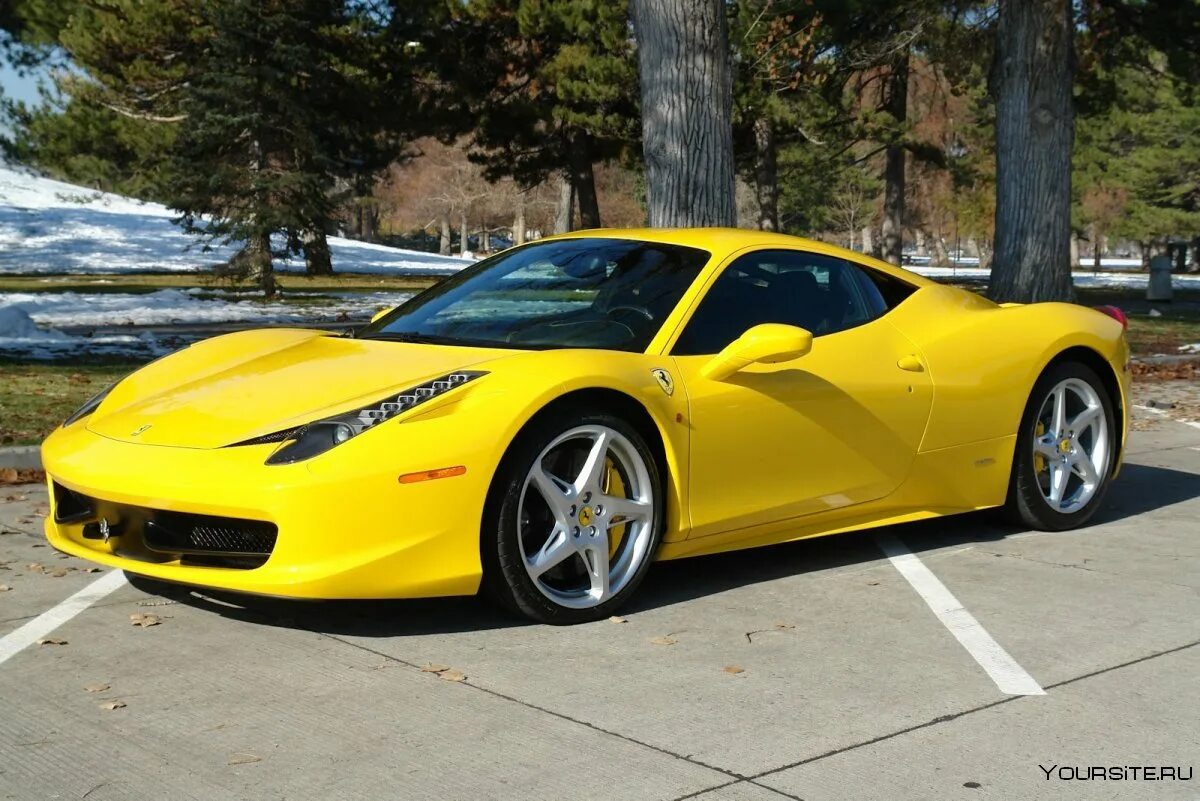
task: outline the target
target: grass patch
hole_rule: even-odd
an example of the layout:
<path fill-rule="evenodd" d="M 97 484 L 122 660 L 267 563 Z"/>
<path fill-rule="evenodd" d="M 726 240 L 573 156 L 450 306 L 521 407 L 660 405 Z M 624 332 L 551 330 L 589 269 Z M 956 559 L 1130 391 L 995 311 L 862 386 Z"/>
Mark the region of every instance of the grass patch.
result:
<path fill-rule="evenodd" d="M 1200 317 L 1179 317 L 1173 318 L 1164 316 L 1156 318 L 1150 317 L 1130 317 L 1128 335 L 1132 352 L 1136 355 L 1169 354 L 1179 355 L 1179 346 L 1200 342 Z"/>
<path fill-rule="evenodd" d="M 0 362 L 0 445 L 25 445 L 38 443 L 89 398 L 139 366 L 130 362 L 100 365 L 17 364 Z"/>

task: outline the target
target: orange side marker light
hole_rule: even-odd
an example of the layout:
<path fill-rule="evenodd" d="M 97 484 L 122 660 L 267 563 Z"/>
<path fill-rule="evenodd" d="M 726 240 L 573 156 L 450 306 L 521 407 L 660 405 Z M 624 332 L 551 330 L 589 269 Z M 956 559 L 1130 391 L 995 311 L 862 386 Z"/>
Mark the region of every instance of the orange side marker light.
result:
<path fill-rule="evenodd" d="M 409 484 L 438 479 L 459 476 L 466 473 L 466 466 L 459 466 L 447 467 L 405 474 L 399 476 L 398 480 L 400 484 Z"/>

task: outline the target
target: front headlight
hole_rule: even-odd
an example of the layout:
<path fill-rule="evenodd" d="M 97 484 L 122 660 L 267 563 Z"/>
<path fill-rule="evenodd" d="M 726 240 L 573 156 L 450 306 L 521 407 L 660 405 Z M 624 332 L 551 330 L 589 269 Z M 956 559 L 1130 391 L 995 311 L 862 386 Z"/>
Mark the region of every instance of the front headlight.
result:
<path fill-rule="evenodd" d="M 119 381 L 110 385 L 106 388 L 89 399 L 66 419 L 62 424 L 64 428 L 74 423 L 95 411 L 103 401 L 117 385 Z"/>
<path fill-rule="evenodd" d="M 288 464 L 314 457 L 397 415 L 487 374 L 483 371 L 468 371 L 464 370 L 445 375 L 406 390 L 369 406 L 313 422 L 297 429 L 264 436 L 240 444 L 288 440 L 279 448 L 266 460 L 266 464 Z"/>

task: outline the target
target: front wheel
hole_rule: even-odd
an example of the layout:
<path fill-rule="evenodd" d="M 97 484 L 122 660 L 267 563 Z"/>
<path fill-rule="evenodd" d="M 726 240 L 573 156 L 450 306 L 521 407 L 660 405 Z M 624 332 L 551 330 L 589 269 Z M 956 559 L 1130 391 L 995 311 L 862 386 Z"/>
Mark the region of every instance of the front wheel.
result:
<path fill-rule="evenodd" d="M 1013 521 L 1037 529 L 1054 531 L 1070 529 L 1084 524 L 1095 512 L 1107 488 L 1115 461 L 1117 445 L 1112 401 L 1095 371 L 1079 362 L 1062 362 L 1048 369 L 1037 382 L 1028 402 L 1017 438 L 1007 509 Z"/>
<path fill-rule="evenodd" d="M 661 475 L 651 450 L 638 430 L 621 418 L 606 413 L 574 411 L 553 414 L 533 424 L 513 445 L 498 473 L 489 498 L 482 535 L 485 564 L 485 586 L 505 606 L 541 623 L 568 624 L 606 618 L 631 595 L 648 569 L 664 523 Z"/>

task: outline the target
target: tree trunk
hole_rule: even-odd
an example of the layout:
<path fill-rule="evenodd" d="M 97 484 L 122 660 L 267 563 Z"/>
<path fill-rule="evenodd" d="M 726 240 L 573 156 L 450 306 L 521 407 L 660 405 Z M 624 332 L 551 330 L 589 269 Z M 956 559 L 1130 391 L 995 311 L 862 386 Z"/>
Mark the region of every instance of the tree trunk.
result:
<path fill-rule="evenodd" d="M 451 230 L 449 217 L 446 213 L 440 216 L 440 227 L 439 254 L 444 255 L 450 255 L 452 247 L 451 240 Z"/>
<path fill-rule="evenodd" d="M 306 274 L 310 276 L 329 275 L 333 273 L 330 250 L 324 229 L 318 225 L 301 233 L 301 240 L 305 262 Z"/>
<path fill-rule="evenodd" d="M 571 231 L 572 225 L 575 196 L 574 186 L 567 176 L 561 176 L 559 184 L 559 199 L 556 211 L 554 233 L 565 233 Z"/>
<path fill-rule="evenodd" d="M 909 52 L 905 49 L 895 56 L 885 87 L 884 109 L 894 120 L 897 127 L 895 134 L 897 139 L 886 148 L 884 201 L 881 231 L 883 260 L 897 265 L 901 263 L 903 244 L 903 231 L 905 211 L 905 171 L 906 153 L 900 138 L 907 119 L 907 92 L 909 73 Z"/>
<path fill-rule="evenodd" d="M 648 219 L 651 227 L 698 226 L 735 226 L 736 208 L 732 138 L 732 88 L 725 3 L 720 0 L 632 0 L 631 9 L 637 44 L 642 103 L 643 147 L 646 168 Z"/>
<path fill-rule="evenodd" d="M 758 229 L 766 231 L 779 231 L 778 208 L 777 153 L 772 120 L 766 117 L 760 117 L 754 122 L 756 197 L 758 208 Z M 851 238 L 853 238 L 853 226 L 851 226 Z"/>
<path fill-rule="evenodd" d="M 490 239 L 490 231 L 485 228 L 485 229 L 481 231 L 480 238 L 480 252 L 484 254 L 489 253 L 491 248 Z"/>
<path fill-rule="evenodd" d="M 1092 228 L 1093 260 L 1093 272 L 1098 273 L 1101 267 L 1104 237 L 1098 226 L 1093 223 Z"/>
<path fill-rule="evenodd" d="M 1077 267 L 1079 260 L 1079 239 L 1076 233 L 1072 231 L 1069 238 L 1069 260 L 1070 270 L 1072 271 Z"/>
<path fill-rule="evenodd" d="M 460 214 L 460 255 L 465 256 L 469 253 L 468 214 L 464 209 Z"/>
<path fill-rule="evenodd" d="M 950 258 L 946 248 L 945 243 L 939 235 L 932 238 L 934 253 L 934 257 L 936 265 L 941 266 L 945 266 L 950 264 Z"/>
<path fill-rule="evenodd" d="M 580 213 L 580 228 L 585 229 L 600 228 L 602 224 L 595 186 L 590 138 L 585 134 L 573 134 L 568 141 L 568 157 L 570 164 L 570 178 Z"/>
<path fill-rule="evenodd" d="M 992 84 L 996 97 L 997 198 L 995 224 L 995 255 L 989 294 L 994 300 L 1024 302 L 1071 299 L 1070 250 L 1071 163 L 1074 129 L 1072 98 L 1074 63 L 1073 43 L 1074 25 L 1071 0 L 1000 0 Z"/>
<path fill-rule="evenodd" d="M 265 297 L 272 298 L 276 295 L 277 289 L 274 277 L 272 255 L 269 233 L 263 232 L 252 237 L 248 250 L 249 261 L 251 267 L 250 278 L 258 284 L 263 292 Z"/>
<path fill-rule="evenodd" d="M 867 255 L 875 255 L 874 239 L 872 226 L 868 225 L 862 228 L 862 233 L 863 253 Z"/>
<path fill-rule="evenodd" d="M 523 245 L 526 241 L 526 224 L 524 198 L 523 194 L 518 196 L 513 226 L 513 239 L 515 245 Z"/>
<path fill-rule="evenodd" d="M 362 209 L 362 221 L 361 240 L 368 242 L 373 242 L 376 240 L 377 228 L 377 211 L 373 203 L 368 199 L 364 199 L 360 201 Z"/>

